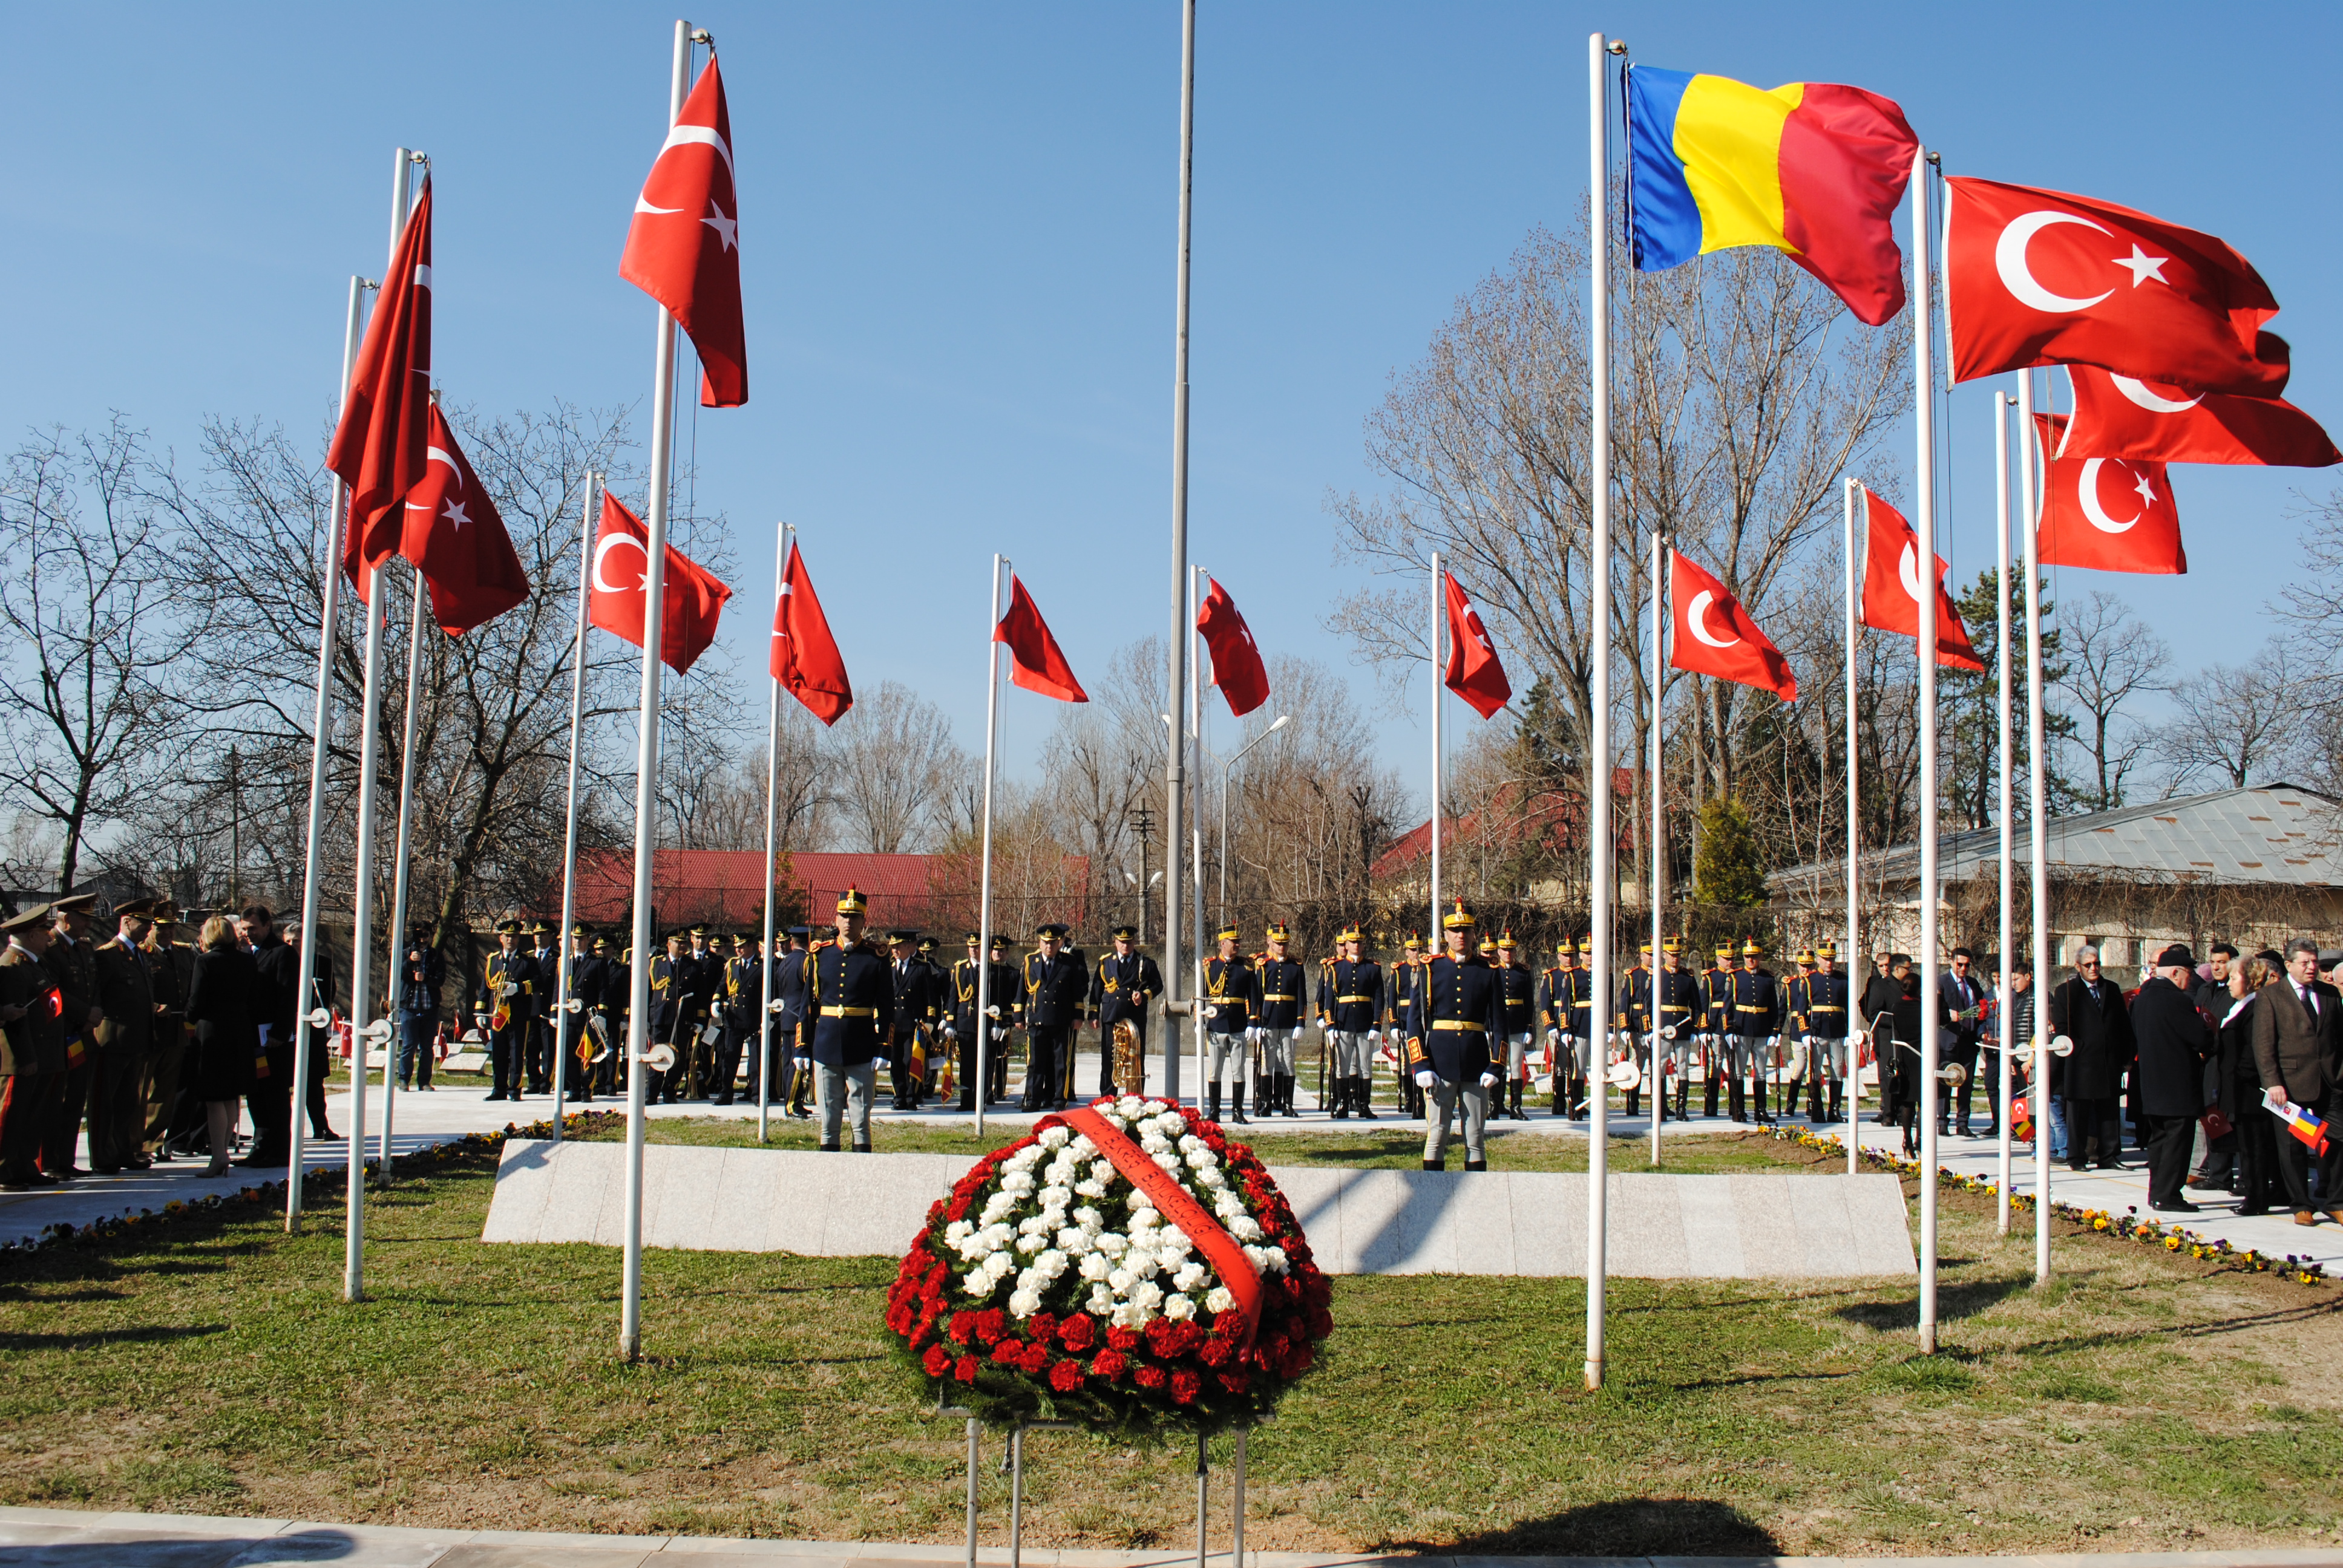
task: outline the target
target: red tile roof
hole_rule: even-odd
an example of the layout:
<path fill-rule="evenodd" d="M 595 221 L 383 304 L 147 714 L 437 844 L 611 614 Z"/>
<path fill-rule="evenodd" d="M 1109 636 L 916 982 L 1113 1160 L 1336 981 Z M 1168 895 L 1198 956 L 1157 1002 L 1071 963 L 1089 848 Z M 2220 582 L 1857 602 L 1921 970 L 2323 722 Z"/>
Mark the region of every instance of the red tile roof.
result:
<path fill-rule="evenodd" d="M 781 910 L 797 919 L 828 920 L 849 886 L 860 890 L 870 900 L 869 923 L 875 928 L 967 923 L 975 900 L 975 869 L 966 857 L 940 855 L 799 852 L 787 859 Z M 744 930 L 762 923 L 763 852 L 660 849 L 653 857 L 653 924 L 662 930 L 698 920 Z M 632 905 L 632 849 L 614 848 L 580 852 L 577 918 L 590 923 L 611 926 L 626 919 Z M 1068 857 L 1063 879 L 1074 890 L 1086 887 L 1090 869 L 1086 857 Z M 1061 916 L 1081 922 L 1088 910 L 1078 892 Z M 559 888 L 548 890 L 548 918 L 558 917 Z M 1006 920 L 1011 913 L 996 899 L 996 919 Z"/>

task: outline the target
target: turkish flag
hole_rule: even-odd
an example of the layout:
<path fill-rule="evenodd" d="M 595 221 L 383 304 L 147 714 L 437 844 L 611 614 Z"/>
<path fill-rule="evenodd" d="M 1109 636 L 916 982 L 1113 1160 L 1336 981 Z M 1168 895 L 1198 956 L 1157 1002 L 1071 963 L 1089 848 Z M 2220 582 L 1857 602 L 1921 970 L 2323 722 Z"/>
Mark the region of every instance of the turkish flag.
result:
<path fill-rule="evenodd" d="M 2261 327 L 2279 308 L 2267 284 L 2243 256 L 2219 239 L 2117 205 L 2061 193 L 1956 176 L 1946 181 L 1946 305 L 1956 380 L 2047 364 L 2085 364 L 2196 389 L 2273 397 L 2284 391 L 2289 367 L 2288 345 Z"/>
<path fill-rule="evenodd" d="M 1917 639 L 1919 588 L 1916 538 L 1907 520 L 1866 487 L 1864 491 L 1867 523 L 1861 618 L 1865 625 Z M 1948 565 L 1940 558 L 1934 560 L 1936 599 L 1936 661 L 1941 665 L 1983 671 L 1986 667 L 1976 652 L 1944 583 Z"/>
<path fill-rule="evenodd" d="M 351 490 L 342 565 L 364 602 L 373 572 L 399 550 L 404 528 L 403 498 L 426 477 L 430 417 L 431 276 L 431 191 L 427 175 L 397 245 L 357 357 L 326 464 Z"/>
<path fill-rule="evenodd" d="M 1240 718 L 1262 705 L 1271 692 L 1264 664 L 1246 622 L 1222 585 L 1213 579 L 1208 595 L 1198 611 L 1196 627 L 1212 654 L 1212 683 L 1221 689 L 1232 715 Z"/>
<path fill-rule="evenodd" d="M 1011 680 L 1022 688 L 1067 702 L 1086 703 L 1089 699 L 1021 579 L 1011 574 L 1011 606 L 997 625 L 992 640 L 1008 646 L 1011 655 Z"/>
<path fill-rule="evenodd" d="M 404 528 L 399 552 L 413 563 L 427 581 L 434 617 L 446 634 L 458 637 L 527 600 L 532 587 L 498 511 L 462 452 L 436 400 L 428 407 L 427 477 L 406 495 Z"/>
<path fill-rule="evenodd" d="M 591 560 L 588 616 L 591 623 L 639 647 L 644 646 L 648 578 L 648 531 L 641 520 L 605 490 L 601 519 Z M 660 658 L 679 674 L 687 671 L 713 641 L 722 608 L 731 594 L 731 589 L 670 545 L 665 547 Z"/>
<path fill-rule="evenodd" d="M 1513 690 L 1481 618 L 1453 574 L 1443 573 L 1450 648 L 1444 677 L 1445 686 L 1459 695 L 1485 719 L 1503 709 Z"/>
<path fill-rule="evenodd" d="M 2061 450 L 2069 422 L 2066 416 L 2036 415 L 2034 419 L 2045 460 L 2042 513 L 2038 529 L 2039 563 L 2138 574 L 2185 575 L 2187 570 L 2175 498 L 2162 462 L 2074 457 Z"/>
<path fill-rule="evenodd" d="M 826 725 L 833 725 L 854 703 L 844 662 L 793 537 L 790 542 L 776 609 L 769 666 L 772 676 Z"/>
<path fill-rule="evenodd" d="M 713 52 L 656 157 L 637 201 L 619 273 L 667 307 L 690 337 L 702 366 L 701 404 L 712 407 L 742 406 L 748 400 L 732 141 L 719 67 Z"/>
<path fill-rule="evenodd" d="M 2199 392 L 2118 375 L 2091 366 L 2068 367 L 2076 403 L 2060 447 L 2061 456 L 2211 464 L 2323 467 L 2343 462 L 2343 457 L 2317 422 L 2303 411 L 2280 398 Z"/>
<path fill-rule="evenodd" d="M 1673 667 L 1770 691 L 1785 702 L 1797 699 L 1797 682 L 1787 662 L 1735 598 L 1713 575 L 1681 554 L 1671 551 L 1670 584 L 1674 622 L 1670 661 Z"/>

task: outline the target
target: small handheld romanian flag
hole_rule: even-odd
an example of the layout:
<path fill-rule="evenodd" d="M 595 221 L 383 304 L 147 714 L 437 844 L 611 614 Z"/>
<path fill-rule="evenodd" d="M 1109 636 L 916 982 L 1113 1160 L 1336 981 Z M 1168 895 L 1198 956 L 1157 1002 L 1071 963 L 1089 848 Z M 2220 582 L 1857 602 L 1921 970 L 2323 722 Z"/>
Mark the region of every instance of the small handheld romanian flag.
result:
<path fill-rule="evenodd" d="M 1712 251 L 1748 245 L 1777 247 L 1838 295 L 1857 317 L 1875 327 L 1896 317 L 1906 302 L 1902 258 L 1893 223 L 1913 170 L 1918 142 L 1896 102 L 1862 89 L 1833 84 L 1792 83 L 1768 92 L 1721 76 L 1635 66 L 1629 73 L 1630 207 L 1635 267 L 1664 271 Z"/>

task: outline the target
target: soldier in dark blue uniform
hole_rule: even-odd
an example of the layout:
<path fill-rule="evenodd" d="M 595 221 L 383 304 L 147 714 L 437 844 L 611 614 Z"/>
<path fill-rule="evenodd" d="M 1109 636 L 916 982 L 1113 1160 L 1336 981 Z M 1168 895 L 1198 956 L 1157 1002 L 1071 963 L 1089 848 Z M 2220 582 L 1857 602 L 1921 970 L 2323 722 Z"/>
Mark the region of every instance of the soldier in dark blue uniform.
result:
<path fill-rule="evenodd" d="M 876 1083 L 876 1060 L 883 1051 L 894 1028 L 895 986 L 889 960 L 862 937 L 868 902 L 860 890 L 850 888 L 837 900 L 838 938 L 814 953 L 807 1003 L 814 1021 L 812 1052 L 822 1151 L 839 1151 L 842 1122 L 850 1127 L 854 1151 L 871 1151 L 870 1115 Z"/>
<path fill-rule="evenodd" d="M 1265 931 L 1265 951 L 1256 961 L 1253 973 L 1252 1017 L 1262 1065 L 1259 1107 L 1262 1115 L 1299 1116 L 1292 1099 L 1295 1086 L 1295 1047 L 1304 1030 L 1309 996 L 1307 976 L 1302 964 L 1288 956 L 1290 934 L 1283 922 L 1272 922 Z"/>
<path fill-rule="evenodd" d="M 734 934 L 730 957 L 723 963 L 712 1010 L 713 1020 L 721 1029 L 709 1081 L 715 1104 L 729 1105 L 733 1102 L 735 1083 L 749 1043 L 759 1032 L 763 970 L 757 940 L 745 933 Z M 749 1084 L 750 1098 L 754 1098 L 755 1085 Z"/>
<path fill-rule="evenodd" d="M 1526 966 L 1519 962 L 1514 940 L 1508 930 L 1483 950 L 1494 957 L 1496 976 L 1503 993 L 1505 1018 L 1503 1057 L 1504 1082 L 1499 1087 L 1504 1104 L 1492 1107 L 1492 1115 L 1503 1111 L 1517 1121 L 1528 1120 L 1523 1106 L 1523 1089 L 1530 1075 L 1530 1053 L 1536 1038 L 1536 979 Z"/>
<path fill-rule="evenodd" d="M 1718 1115 L 1720 1085 L 1731 1075 L 1729 1039 L 1733 1019 L 1732 998 L 1735 950 L 1729 942 L 1715 948 L 1713 965 L 1700 975 L 1704 1020 L 1700 1035 L 1702 1065 L 1704 1081 L 1704 1115 L 1711 1119 Z"/>
<path fill-rule="evenodd" d="M 1486 1171 L 1484 1136 L 1490 1091 L 1501 1081 L 1501 1064 L 1491 1050 L 1505 1031 L 1504 994 L 1494 970 L 1470 950 L 1474 919 L 1460 900 L 1442 921 L 1449 951 L 1425 964 L 1421 985 L 1410 1009 L 1406 1042 L 1410 1071 L 1428 1100 L 1424 1170 L 1443 1171 L 1451 1122 L 1461 1110 L 1467 1171 Z"/>
<path fill-rule="evenodd" d="M 534 964 L 519 948 L 520 922 L 513 918 L 498 921 L 495 930 L 498 946 L 485 960 L 479 989 L 478 1014 L 488 1038 L 492 1081 L 488 1101 L 520 1100 L 527 1037 L 530 1030 L 530 991 L 534 980 Z"/>
<path fill-rule="evenodd" d="M 770 1069 L 775 1075 L 773 1099 L 786 1103 L 786 1114 L 802 1119 L 811 1114 L 807 1103 L 811 1092 L 810 1024 L 808 1004 L 810 979 L 809 945 L 811 928 L 800 925 L 788 928 L 785 949 L 775 956 L 771 968 L 773 997 L 768 1005 L 772 1016 Z"/>
<path fill-rule="evenodd" d="M 1402 1043 L 1405 1039 L 1406 1018 L 1421 979 L 1423 959 L 1423 942 L 1419 935 L 1412 933 L 1404 940 L 1403 954 L 1386 976 L 1385 1029 L 1394 1046 L 1396 1096 L 1402 1115 L 1421 1117 L 1424 1112 L 1424 1099 L 1406 1061 Z"/>
<path fill-rule="evenodd" d="M 557 1070 L 561 1074 L 566 1098 L 586 1102 L 591 1100 L 590 1079 L 586 1064 L 592 1052 L 588 1020 L 592 998 L 599 994 L 598 963 L 589 948 L 590 928 L 579 921 L 570 929 L 567 993 L 556 997 L 558 1030 Z M 561 976 L 557 972 L 554 984 L 558 987 Z M 567 1005 L 573 1000 L 578 1004 L 574 1009 Z M 579 1050 L 582 1043 L 588 1048 L 582 1056 Z"/>
<path fill-rule="evenodd" d="M 1666 937 L 1662 943 L 1661 966 L 1657 978 L 1661 1003 L 1656 1022 L 1657 1038 L 1652 1041 L 1653 1089 L 1656 1113 L 1664 1118 L 1669 1113 L 1664 1101 L 1669 1061 L 1674 1063 L 1675 1085 L 1674 1118 L 1684 1120 L 1688 1112 L 1689 1063 L 1694 1037 L 1705 1022 L 1700 980 L 1682 966 L 1683 943 L 1678 937 Z"/>
<path fill-rule="evenodd" d="M 1383 994 L 1382 966 L 1361 958 L 1363 934 L 1355 922 L 1342 930 L 1337 937 L 1337 956 L 1322 965 L 1317 1003 L 1320 1025 L 1333 1058 L 1332 1119 L 1347 1119 L 1354 1111 L 1363 1120 L 1376 1120 L 1371 1105 L 1373 1058 Z"/>
<path fill-rule="evenodd" d="M 1554 1115 L 1565 1115 L 1574 1103 L 1573 1079 L 1576 1057 L 1564 1040 L 1570 1022 L 1571 987 L 1569 978 L 1573 970 L 1573 948 L 1567 938 L 1556 945 L 1554 964 L 1539 972 L 1536 998 L 1538 1023 L 1544 1038 L 1550 1089 L 1550 1112 Z"/>
<path fill-rule="evenodd" d="M 1084 1017 L 1090 980 L 1081 961 L 1061 948 L 1068 928 L 1053 921 L 1038 928 L 1039 950 L 1024 958 L 1021 971 L 1021 1017 L 1028 1037 L 1028 1058 L 1022 1108 L 1039 1112 L 1063 1107 L 1070 1091 L 1071 1057 L 1076 1032 Z"/>
<path fill-rule="evenodd" d="M 1841 1114 L 1843 1090 L 1847 1070 L 1849 998 L 1847 977 L 1837 970 L 1835 944 L 1825 940 L 1815 948 L 1815 972 L 1806 979 L 1805 1020 L 1810 1062 L 1809 1121 L 1835 1122 Z"/>
<path fill-rule="evenodd" d="M 1232 925 L 1217 932 L 1218 953 L 1206 962 L 1202 1002 L 1205 1013 L 1206 1070 L 1206 1119 L 1220 1120 L 1223 1081 L 1232 1059 L 1237 1070 L 1229 1120 L 1240 1125 L 1247 1122 L 1244 1107 L 1253 984 L 1251 962 L 1238 952 L 1238 932 Z"/>
<path fill-rule="evenodd" d="M 1648 1043 L 1653 1029 L 1652 945 L 1647 940 L 1640 945 L 1638 961 L 1623 976 L 1614 1025 L 1626 1035 L 1625 1047 L 1640 1069 L 1637 1085 L 1624 1091 L 1625 1115 L 1638 1115 L 1644 1083 L 1649 1080 Z"/>
<path fill-rule="evenodd" d="M 1093 974 L 1089 997 L 1090 1010 L 1099 1030 L 1101 1045 L 1100 1095 L 1114 1094 L 1114 1025 L 1128 1020 L 1136 1031 L 1142 1062 L 1146 1048 L 1149 1003 L 1164 990 L 1160 969 L 1153 959 L 1136 950 L 1137 928 L 1128 924 L 1114 928 L 1111 952 L 1103 956 Z"/>
<path fill-rule="evenodd" d="M 921 1034 L 930 1008 L 929 968 L 916 957 L 917 931 L 897 929 L 888 933 L 889 953 L 894 992 L 893 1024 L 889 1053 L 892 1109 L 899 1111 L 917 1110 L 924 1086 L 926 1041 Z"/>
<path fill-rule="evenodd" d="M 530 999 L 530 1022 L 525 1049 L 526 1080 L 529 1093 L 549 1094 L 558 1044 L 558 1036 L 560 1021 L 554 1008 L 561 955 L 548 939 L 556 933 L 543 920 L 536 920 L 527 928 L 533 943 L 528 953 L 532 975 L 527 990 Z"/>
<path fill-rule="evenodd" d="M 1743 1097 L 1745 1082 L 1755 1083 L 1755 1119 L 1758 1124 L 1771 1123 L 1765 1077 L 1784 1020 L 1779 988 L 1774 976 L 1761 967 L 1764 947 L 1751 938 L 1742 947 L 1743 968 L 1732 976 L 1730 1030 L 1733 1053 L 1732 1116 L 1736 1122 L 1752 1120 Z"/>

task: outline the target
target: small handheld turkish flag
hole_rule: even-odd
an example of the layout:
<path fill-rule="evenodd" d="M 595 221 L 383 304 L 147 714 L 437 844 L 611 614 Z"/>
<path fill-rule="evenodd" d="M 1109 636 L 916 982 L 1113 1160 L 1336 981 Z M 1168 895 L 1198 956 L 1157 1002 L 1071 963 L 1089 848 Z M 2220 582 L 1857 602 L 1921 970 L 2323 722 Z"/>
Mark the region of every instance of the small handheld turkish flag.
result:
<path fill-rule="evenodd" d="M 1443 573 L 1450 648 L 1443 682 L 1486 719 L 1503 709 L 1512 696 L 1511 686 L 1481 618 L 1453 574 Z"/>
<path fill-rule="evenodd" d="M 404 526 L 403 499 L 425 477 L 427 463 L 431 348 L 431 186 L 427 176 L 399 237 L 358 354 L 326 464 L 351 490 L 342 565 L 363 602 L 369 591 L 372 572 L 399 550 Z"/>
<path fill-rule="evenodd" d="M 641 189 L 621 261 L 620 275 L 668 307 L 689 336 L 703 367 L 701 405 L 713 407 L 743 406 L 748 399 L 733 156 L 729 117 L 713 52 L 665 141 Z"/>
<path fill-rule="evenodd" d="M 1917 639 L 1919 581 L 1916 538 L 1911 527 L 1902 515 L 1866 487 L 1864 491 L 1867 523 L 1864 583 L 1860 608 L 1862 624 Z M 1980 671 L 1986 668 L 1975 650 L 1944 583 L 1948 566 L 1941 558 L 1935 559 L 1936 657 L 1938 664 Z"/>
<path fill-rule="evenodd" d="M 2066 456 L 2061 442 L 2068 425 L 2066 416 L 2036 415 L 2035 421 L 2045 460 L 2044 502 L 2038 538 L 2040 563 L 2137 574 L 2185 575 L 2187 569 L 2177 508 L 2163 463 Z"/>
<path fill-rule="evenodd" d="M 416 565 L 427 582 L 434 616 L 446 634 L 458 637 L 528 599 L 530 583 L 494 504 L 469 465 L 436 400 L 428 407 L 428 458 L 425 478 L 407 494 L 400 553 Z"/>
<path fill-rule="evenodd" d="M 2078 363 L 2192 388 L 2274 398 L 2285 389 L 2290 359 L 2285 340 L 2260 329 L 2279 309 L 2267 284 L 2242 256 L 2217 238 L 2120 206 L 2062 193 L 1956 176 L 1946 181 L 1946 309 L 1957 380 L 2035 366 Z"/>
<path fill-rule="evenodd" d="M 997 625 L 992 640 L 1008 646 L 1011 656 L 1011 680 L 1021 687 L 1066 702 L 1085 703 L 1089 700 L 1033 601 L 1015 574 L 1011 577 L 1011 605 Z"/>
<path fill-rule="evenodd" d="M 1787 662 L 1743 607 L 1717 578 L 1680 553 L 1671 551 L 1670 585 L 1674 620 L 1670 662 L 1674 667 L 1773 692 L 1785 702 L 1797 699 L 1797 682 Z"/>
<path fill-rule="evenodd" d="M 589 619 L 592 624 L 640 648 L 644 642 L 648 579 L 648 531 L 641 520 L 606 490 L 589 576 Z M 686 672 L 713 641 L 722 608 L 732 590 L 669 544 L 664 557 L 661 661 L 679 673 Z"/>
<path fill-rule="evenodd" d="M 843 660 L 793 537 L 789 545 L 773 628 L 770 674 L 827 725 L 833 725 L 854 703 Z"/>
<path fill-rule="evenodd" d="M 1195 626 L 1212 653 L 1212 684 L 1221 689 L 1232 715 L 1241 718 L 1262 705 L 1271 692 L 1262 659 L 1248 626 L 1224 588 L 1213 578 L 1209 594 L 1199 609 Z"/>
<path fill-rule="evenodd" d="M 2309 415 L 2281 398 L 2198 392 L 2118 375 L 2095 367 L 2068 366 L 2076 402 L 2059 451 L 2063 457 L 2233 465 L 2323 467 L 2343 462 L 2343 455 Z"/>

